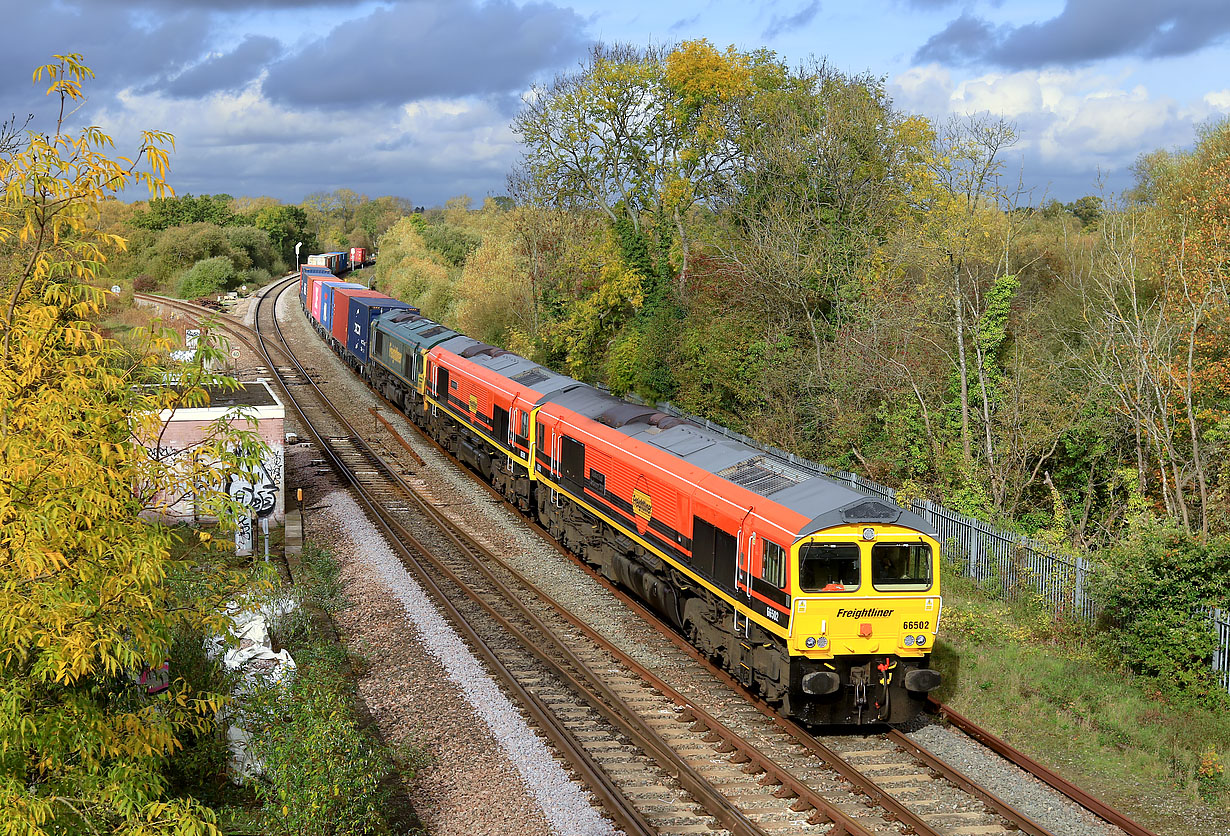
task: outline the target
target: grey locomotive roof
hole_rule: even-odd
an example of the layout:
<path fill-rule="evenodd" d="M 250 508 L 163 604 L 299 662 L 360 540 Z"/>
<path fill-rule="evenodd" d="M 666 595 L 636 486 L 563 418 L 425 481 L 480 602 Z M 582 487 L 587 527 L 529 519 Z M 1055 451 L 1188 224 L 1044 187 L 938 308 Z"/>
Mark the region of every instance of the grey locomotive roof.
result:
<path fill-rule="evenodd" d="M 390 312 L 380 316 L 377 322 L 378 328 L 411 345 L 429 348 L 447 339 L 457 336 L 456 332 L 420 315 L 401 312 Z"/>
<path fill-rule="evenodd" d="M 626 435 L 666 451 L 700 469 L 716 475 L 806 517 L 810 521 L 797 532 L 800 536 L 843 524 L 900 524 L 934 536 L 933 528 L 922 518 L 887 501 L 850 488 L 811 469 L 756 447 L 648 406 L 633 404 L 588 386 L 579 386 L 544 398 L 613 428 Z"/>
<path fill-rule="evenodd" d="M 440 347 L 543 395 L 573 386 L 582 386 L 579 382 L 566 376 L 556 373 L 510 351 L 461 336 L 441 343 Z M 537 402 L 543 402 L 541 397 Z"/>
<path fill-rule="evenodd" d="M 842 524 L 885 524 L 896 522 L 935 537 L 934 529 L 922 518 L 889 502 L 853 489 L 796 462 L 647 405 L 632 403 L 543 367 L 523 357 L 473 339 L 417 315 L 401 314 L 380 318 L 381 327 L 409 342 L 430 347 L 438 345 L 542 394 L 537 403 L 554 402 L 631 437 L 664 450 L 698 468 L 714 474 L 808 518 L 809 522 L 797 532 L 801 536 Z"/>
<path fill-rule="evenodd" d="M 457 335 L 438 343 L 438 347 L 459 355 L 464 351 L 472 346 L 481 345 L 478 340 L 459 334 Z"/>

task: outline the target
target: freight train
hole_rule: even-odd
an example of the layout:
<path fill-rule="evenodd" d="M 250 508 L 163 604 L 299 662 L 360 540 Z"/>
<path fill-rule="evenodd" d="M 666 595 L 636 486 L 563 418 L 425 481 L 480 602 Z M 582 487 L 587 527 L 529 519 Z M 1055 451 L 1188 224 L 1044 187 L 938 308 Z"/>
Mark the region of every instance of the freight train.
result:
<path fill-rule="evenodd" d="M 424 318 L 413 306 L 305 266 L 300 285 L 301 304 L 317 331 L 358 375 L 580 558 L 648 603 L 696 647 L 786 715 L 815 725 L 901 724 L 914 718 L 941 677 L 929 664 L 942 611 L 937 534 L 921 516 L 828 479 L 813 467 L 649 406 L 630 402 Z"/>

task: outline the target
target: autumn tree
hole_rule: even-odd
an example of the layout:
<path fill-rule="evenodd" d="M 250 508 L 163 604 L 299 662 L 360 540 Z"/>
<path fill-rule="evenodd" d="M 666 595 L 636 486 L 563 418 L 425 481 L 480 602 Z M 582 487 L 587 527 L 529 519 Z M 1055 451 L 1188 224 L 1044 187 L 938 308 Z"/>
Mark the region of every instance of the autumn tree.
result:
<path fill-rule="evenodd" d="M 199 223 L 207 223 L 222 227 L 235 222 L 237 215 L 231 210 L 232 196 L 225 194 L 196 196 L 186 194 L 174 196 L 156 197 L 151 199 L 147 209 L 137 212 L 131 221 L 133 226 L 159 232 L 170 227 Z"/>
<path fill-rule="evenodd" d="M 675 275 L 669 258 L 673 243 L 680 244 L 679 280 L 686 279 L 689 248 L 686 216 L 692 205 L 711 196 L 723 172 L 728 171 L 737 157 L 728 128 L 731 103 L 748 93 L 751 77 L 747 57 L 730 48 L 721 52 L 702 39 L 671 47 L 638 49 L 627 45 L 595 46 L 584 71 L 558 76 L 550 86 L 534 88 L 513 125 L 524 146 L 520 170 L 514 178 L 514 190 L 531 201 L 547 205 L 595 209 L 605 215 L 617 231 L 627 265 L 651 278 L 670 279 Z"/>
<path fill-rule="evenodd" d="M 157 446 L 161 410 L 203 403 L 207 386 L 227 383 L 196 367 L 168 370 L 163 359 L 173 343 L 170 332 L 151 332 L 127 347 L 103 338 L 92 321 L 106 301 L 94 284 L 124 240 L 99 228 L 99 205 L 127 187 L 145 186 L 155 198 L 165 196 L 169 134 L 145 131 L 132 158 L 107 156 L 112 140 L 95 126 L 73 134 L 65 128 L 66 110 L 83 102 L 83 84 L 93 75 L 79 55 L 68 54 L 33 73 L 61 109 L 49 128 L 25 133 L 19 142 L 0 149 L 0 245 L 5 303 L 0 329 L 0 619 L 0 817 L 5 833 L 40 834 L 81 833 L 216 834 L 213 814 L 192 799 L 171 797 L 161 767 L 189 734 L 210 730 L 221 697 L 194 691 L 173 669 L 171 686 L 154 697 L 133 682 L 145 666 L 159 666 L 169 656 L 174 631 L 184 625 L 219 628 L 226 617 L 219 603 L 235 591 L 239 578 L 212 568 L 203 543 L 174 558 L 175 531 L 154 520 L 180 490 L 192 490 L 201 509 L 226 519 L 237 511 L 219 487 L 244 462 L 229 451 L 245 444 L 248 436 L 220 424 L 206 443 L 175 455 L 151 454 L 137 437 Z M 216 349 L 204 346 L 201 357 L 216 356 Z M 165 385 L 171 373 L 179 385 Z"/>
<path fill-rule="evenodd" d="M 308 214 L 299 206 L 285 205 L 259 207 L 243 218 L 245 222 L 267 233 L 272 244 L 285 264 L 292 266 L 295 262 L 297 243 L 302 243 L 299 256 L 301 261 L 306 259 L 307 255 L 318 251 L 318 244 L 314 233 L 309 230 Z"/>
<path fill-rule="evenodd" d="M 1134 437 L 1138 487 L 1142 494 L 1152 495 L 1183 529 L 1207 536 L 1225 516 L 1230 473 L 1217 465 L 1230 438 L 1230 287 L 1230 123 L 1223 122 L 1205 129 L 1193 151 L 1159 152 L 1140 160 L 1135 201 L 1118 207 L 1102 218 L 1093 269 L 1084 285 L 1096 345 L 1103 348 L 1089 358 L 1090 371 L 1112 394 Z"/>

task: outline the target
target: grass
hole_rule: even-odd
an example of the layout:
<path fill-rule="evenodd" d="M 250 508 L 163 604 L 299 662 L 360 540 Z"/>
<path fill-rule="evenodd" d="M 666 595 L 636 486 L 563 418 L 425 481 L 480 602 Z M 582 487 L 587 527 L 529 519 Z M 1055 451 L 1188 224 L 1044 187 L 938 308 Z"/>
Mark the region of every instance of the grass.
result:
<path fill-rule="evenodd" d="M 990 598 L 964 577 L 946 577 L 943 631 L 932 662 L 945 674 L 945 684 L 936 696 L 1151 829 L 1166 836 L 1194 836 L 1230 832 L 1230 787 L 1219 767 L 1230 752 L 1230 712 L 1203 707 L 1169 694 L 1152 681 L 1125 672 L 1090 626 L 1057 623 L 1037 608 Z"/>
<path fill-rule="evenodd" d="M 289 738 L 320 736 L 319 745 L 308 746 L 308 750 L 323 757 L 333 756 L 332 780 L 351 783 L 341 797 L 348 800 L 344 813 L 352 819 L 353 828 L 341 827 L 338 832 L 377 834 L 389 832 L 422 833 L 422 825 L 399 783 L 430 763 L 430 755 L 408 741 L 390 744 L 382 740 L 357 691 L 355 680 L 371 665 L 359 649 L 348 649 L 329 626 L 329 615 L 350 606 L 340 575 L 340 568 L 330 552 L 309 543 L 304 546 L 293 594 L 300 605 L 273 627 L 290 650 L 297 666 L 294 684 L 279 700 L 292 708 L 287 714 L 300 718 L 297 730 Z M 340 803 L 325 790 L 321 797 L 317 764 L 301 771 L 291 758 L 277 770 L 287 785 L 278 789 L 306 806 L 313 803 L 336 805 Z M 273 743 L 268 750 L 270 756 L 288 748 L 285 740 Z M 278 803 L 266 804 L 266 815 L 276 820 Z M 316 833 L 310 825 L 320 823 L 303 819 L 304 833 Z M 368 778 L 376 779 L 378 789 L 363 783 Z M 323 821 L 338 825 L 330 813 Z M 335 782 L 333 796 L 339 795 Z M 378 808 L 380 816 L 371 815 Z"/>

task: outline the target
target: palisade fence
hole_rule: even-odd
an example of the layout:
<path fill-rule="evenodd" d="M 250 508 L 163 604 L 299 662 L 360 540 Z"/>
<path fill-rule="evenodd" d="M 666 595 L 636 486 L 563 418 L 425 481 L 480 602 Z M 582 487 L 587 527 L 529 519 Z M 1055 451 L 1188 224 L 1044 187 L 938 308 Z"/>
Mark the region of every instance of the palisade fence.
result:
<path fill-rule="evenodd" d="M 1083 557 L 1055 554 L 1040 542 L 950 510 L 937 503 L 925 499 L 912 501 L 911 510 L 927 521 L 937 531 L 945 559 L 984 588 L 993 590 L 1012 601 L 1029 595 L 1058 615 L 1092 621 L 1098 616 L 1098 607 L 1088 592 L 1094 564 Z M 849 472 L 836 470 L 753 440 L 706 419 L 691 415 L 669 404 L 660 406 L 664 411 L 788 461 L 793 467 L 814 472 L 843 483 L 856 490 L 897 503 L 894 489 Z M 1209 608 L 1202 611 L 1203 619 L 1217 633 L 1218 641 L 1212 667 L 1223 685 L 1230 692 L 1230 612 Z"/>
<path fill-rule="evenodd" d="M 1213 608 L 1205 610 L 1205 615 L 1211 627 L 1215 630 L 1218 640 L 1213 661 L 1213 669 L 1219 678 L 1223 687 L 1230 691 L 1230 612 L 1220 609 Z"/>

